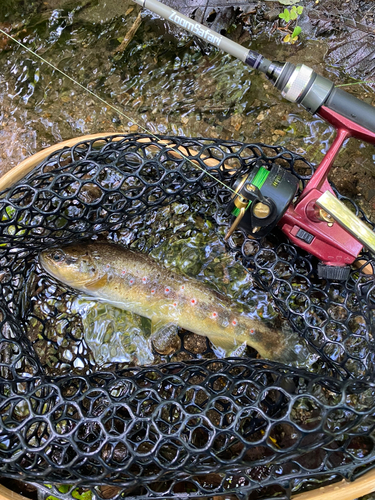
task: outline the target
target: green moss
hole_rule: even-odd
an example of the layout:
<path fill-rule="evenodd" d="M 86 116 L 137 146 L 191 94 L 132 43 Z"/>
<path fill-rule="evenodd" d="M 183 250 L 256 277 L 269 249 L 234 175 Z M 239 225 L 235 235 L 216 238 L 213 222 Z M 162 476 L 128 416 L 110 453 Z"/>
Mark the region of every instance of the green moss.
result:
<path fill-rule="evenodd" d="M 80 492 L 79 490 L 81 489 L 77 488 L 71 492 L 71 496 L 76 499 L 79 500 L 92 500 L 92 492 L 90 491 L 86 491 Z M 56 486 L 57 489 L 60 493 L 65 494 L 70 492 L 72 487 L 72 485 L 67 485 L 63 484 L 63 485 Z M 49 496 L 48 496 L 46 500 L 62 500 L 57 497 L 51 495 Z M 50 488 L 50 485 L 44 485 L 46 486 Z"/>

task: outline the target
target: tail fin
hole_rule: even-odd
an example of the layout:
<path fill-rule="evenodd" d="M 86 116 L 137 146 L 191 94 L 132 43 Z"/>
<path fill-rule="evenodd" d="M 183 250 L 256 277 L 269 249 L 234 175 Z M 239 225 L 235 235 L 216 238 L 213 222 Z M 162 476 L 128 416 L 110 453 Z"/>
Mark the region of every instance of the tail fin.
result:
<path fill-rule="evenodd" d="M 289 325 L 287 327 L 284 323 L 282 330 L 285 338 L 285 342 L 275 355 L 274 360 L 289 365 L 300 368 L 309 368 L 316 362 L 319 357 L 317 353 L 311 352 L 305 338 L 299 337 L 297 333 L 293 331 Z"/>

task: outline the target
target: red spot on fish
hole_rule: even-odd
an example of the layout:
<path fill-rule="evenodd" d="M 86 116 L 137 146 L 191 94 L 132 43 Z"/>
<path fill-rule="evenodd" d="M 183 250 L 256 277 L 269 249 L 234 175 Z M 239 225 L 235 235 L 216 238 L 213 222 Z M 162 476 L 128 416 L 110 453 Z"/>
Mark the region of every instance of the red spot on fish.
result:
<path fill-rule="evenodd" d="M 147 282 L 147 278 L 145 277 L 143 277 L 142 280 L 145 284 Z"/>
<path fill-rule="evenodd" d="M 177 303 L 175 301 L 173 304 L 174 307 L 177 307 Z"/>
<path fill-rule="evenodd" d="M 217 318 L 218 314 L 217 312 L 213 312 L 212 315 L 213 318 Z"/>
<path fill-rule="evenodd" d="M 134 281 L 132 278 L 129 282 L 131 286 L 134 282 Z"/>
<path fill-rule="evenodd" d="M 124 271 L 123 269 L 122 274 L 125 275 L 126 273 L 125 269 Z"/>
<path fill-rule="evenodd" d="M 170 288 L 166 287 L 165 289 L 165 293 L 168 294 L 170 292 Z"/>
<path fill-rule="evenodd" d="M 152 289 L 151 292 L 151 294 L 155 294 L 155 289 Z"/>
<path fill-rule="evenodd" d="M 196 304 L 196 299 L 192 298 L 194 299 L 191 299 L 191 304 L 194 305 Z"/>
<path fill-rule="evenodd" d="M 106 268 L 109 268 L 111 266 L 108 264 L 107 263 Z"/>
<path fill-rule="evenodd" d="M 254 334 L 254 329 L 251 329 L 250 332 L 252 334 Z"/>
<path fill-rule="evenodd" d="M 237 325 L 237 321 L 235 318 L 232 322 L 232 323 L 235 327 Z"/>
<path fill-rule="evenodd" d="M 184 290 L 185 288 L 183 284 L 181 287 L 181 290 Z"/>

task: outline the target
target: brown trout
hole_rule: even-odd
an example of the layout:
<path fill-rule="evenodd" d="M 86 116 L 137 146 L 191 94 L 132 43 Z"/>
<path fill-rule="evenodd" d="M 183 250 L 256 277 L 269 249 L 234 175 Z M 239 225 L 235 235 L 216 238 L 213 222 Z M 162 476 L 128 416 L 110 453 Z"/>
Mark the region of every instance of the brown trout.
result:
<path fill-rule="evenodd" d="M 298 342 L 297 335 L 269 328 L 263 321 L 254 319 L 250 313 L 244 312 L 228 298 L 195 279 L 185 277 L 173 270 L 167 269 L 148 255 L 132 251 L 116 245 L 96 242 L 83 245 L 75 244 L 60 248 L 49 249 L 41 252 L 40 257 L 41 264 L 48 273 L 62 282 L 95 298 L 151 319 L 153 334 L 167 325 L 173 324 L 200 335 L 207 336 L 216 347 L 221 347 L 228 351 L 232 351 L 244 343 L 255 348 L 262 357 L 288 363 L 296 361 L 299 356 L 292 347 Z"/>

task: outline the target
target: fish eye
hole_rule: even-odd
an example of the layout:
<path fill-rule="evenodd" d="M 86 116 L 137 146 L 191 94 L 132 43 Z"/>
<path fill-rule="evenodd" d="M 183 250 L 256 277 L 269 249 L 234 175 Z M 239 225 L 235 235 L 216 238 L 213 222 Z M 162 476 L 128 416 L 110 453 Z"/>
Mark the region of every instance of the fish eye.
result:
<path fill-rule="evenodd" d="M 54 251 L 52 255 L 52 260 L 56 262 L 62 262 L 64 260 L 65 256 L 64 252 L 57 250 L 58 251 Z"/>

